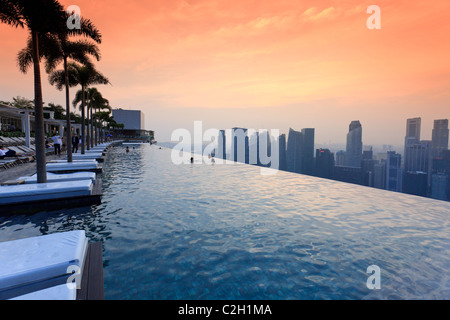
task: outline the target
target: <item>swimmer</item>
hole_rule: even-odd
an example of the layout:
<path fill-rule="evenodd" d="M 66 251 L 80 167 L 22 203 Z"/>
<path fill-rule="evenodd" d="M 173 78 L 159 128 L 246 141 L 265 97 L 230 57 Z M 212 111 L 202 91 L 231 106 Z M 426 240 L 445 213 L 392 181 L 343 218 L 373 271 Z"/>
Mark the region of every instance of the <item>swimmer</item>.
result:
<path fill-rule="evenodd" d="M 129 147 L 126 148 L 126 149 L 127 154 L 128 153 L 130 152 Z"/>

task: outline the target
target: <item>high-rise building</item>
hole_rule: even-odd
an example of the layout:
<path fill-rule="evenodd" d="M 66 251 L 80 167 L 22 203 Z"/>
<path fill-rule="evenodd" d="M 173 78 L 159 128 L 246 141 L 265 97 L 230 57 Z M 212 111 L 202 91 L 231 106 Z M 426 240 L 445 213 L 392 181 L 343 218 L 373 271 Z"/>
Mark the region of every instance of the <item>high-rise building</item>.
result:
<path fill-rule="evenodd" d="M 345 166 L 346 162 L 346 152 L 342 150 L 341 150 L 337 152 L 335 158 L 335 165 L 338 166 Z"/>
<path fill-rule="evenodd" d="M 316 151 L 315 164 L 315 176 L 328 179 L 333 179 L 333 172 L 335 163 L 334 158 L 334 154 L 328 149 L 317 149 Z"/>
<path fill-rule="evenodd" d="M 394 191 L 398 192 L 402 192 L 402 176 L 401 159 L 401 155 L 396 153 L 395 151 L 390 151 L 387 153 L 386 168 L 386 181 L 385 179 L 386 186 L 386 190 Z"/>
<path fill-rule="evenodd" d="M 386 189 L 386 159 L 385 161 L 384 159 L 379 162 L 381 163 L 376 163 L 374 166 L 374 180 L 373 187 L 381 189 Z"/>
<path fill-rule="evenodd" d="M 301 173 L 302 163 L 302 157 L 303 135 L 301 132 L 290 129 L 288 138 L 287 147 L 286 157 L 287 163 L 287 171 L 297 173 Z"/>
<path fill-rule="evenodd" d="M 448 150 L 449 142 L 449 119 L 443 119 L 441 120 L 434 120 L 434 127 L 432 133 L 432 139 L 431 154 L 433 158 L 441 157 L 441 151 Z"/>
<path fill-rule="evenodd" d="M 373 187 L 374 185 L 374 176 L 375 172 L 374 171 L 375 166 L 378 162 L 379 161 L 373 159 L 373 151 L 371 147 L 370 150 L 367 150 L 363 151 L 361 166 L 362 170 L 363 180 L 363 184 L 366 186 Z"/>
<path fill-rule="evenodd" d="M 287 145 L 286 157 L 287 167 L 287 171 L 304 174 L 313 175 L 314 173 L 314 141 L 315 129 L 308 128 L 301 131 L 301 132 L 290 129 L 289 134 Z"/>
<path fill-rule="evenodd" d="M 301 172 L 302 174 L 313 175 L 314 173 L 314 162 L 315 132 L 315 128 L 306 128 L 301 131 L 303 136 L 302 159 L 302 163 Z"/>
<path fill-rule="evenodd" d="M 249 164 L 249 144 L 248 129 L 244 128 L 233 128 L 232 131 L 231 147 L 232 155 L 231 160 L 237 162 L 245 163 Z"/>
<path fill-rule="evenodd" d="M 432 175 L 431 192 L 431 198 L 439 200 L 450 201 L 449 195 L 450 183 L 450 178 L 449 174 L 443 173 L 437 173 Z"/>
<path fill-rule="evenodd" d="M 137 110 L 112 109 L 112 116 L 116 122 L 124 125 L 124 130 L 145 130 L 145 117 L 142 111 Z"/>
<path fill-rule="evenodd" d="M 342 166 L 335 166 L 333 170 L 333 179 L 338 181 L 355 184 L 362 185 L 363 183 L 362 172 L 361 168 L 356 167 Z"/>
<path fill-rule="evenodd" d="M 445 150 L 441 152 L 441 157 L 433 159 L 432 181 L 431 184 L 431 196 L 436 199 L 445 200 L 450 201 L 450 150 Z M 444 182 L 446 176 L 447 178 L 447 182 Z"/>
<path fill-rule="evenodd" d="M 425 172 L 416 171 L 414 172 L 405 172 L 403 183 L 403 192 L 409 194 L 420 196 L 427 196 L 428 174 Z"/>
<path fill-rule="evenodd" d="M 286 148 L 286 136 L 285 134 L 281 134 L 278 139 L 279 147 L 279 170 L 281 170 L 286 171 L 287 169 Z"/>
<path fill-rule="evenodd" d="M 226 159 L 226 135 L 225 130 L 220 130 L 219 132 L 217 144 L 217 149 L 215 152 L 215 157 L 219 158 L 220 159 Z"/>
<path fill-rule="evenodd" d="M 421 118 L 420 117 L 416 118 L 407 119 L 406 130 L 405 142 L 404 147 L 404 155 L 403 159 L 406 166 L 409 160 L 409 156 L 407 150 L 407 148 L 411 145 L 417 144 L 420 140 L 421 128 Z"/>
<path fill-rule="evenodd" d="M 429 173 L 431 165 L 431 141 L 427 141 L 416 141 L 415 142 L 411 141 L 405 147 L 405 160 L 404 164 L 405 172 L 412 172 L 419 171 Z"/>
<path fill-rule="evenodd" d="M 421 118 L 419 117 L 417 118 L 415 118 L 407 119 L 406 136 L 406 138 L 413 138 L 418 141 L 420 140 L 421 132 Z"/>
<path fill-rule="evenodd" d="M 356 167 L 361 168 L 362 152 L 363 145 L 362 140 L 362 127 L 360 121 L 352 121 L 349 128 L 349 132 L 347 135 L 346 159 L 346 166 L 352 167 Z"/>

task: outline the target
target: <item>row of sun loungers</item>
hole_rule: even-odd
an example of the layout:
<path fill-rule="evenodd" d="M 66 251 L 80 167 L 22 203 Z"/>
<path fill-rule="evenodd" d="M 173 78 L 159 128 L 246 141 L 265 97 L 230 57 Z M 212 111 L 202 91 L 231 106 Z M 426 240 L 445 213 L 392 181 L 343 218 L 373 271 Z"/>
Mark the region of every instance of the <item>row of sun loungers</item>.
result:
<path fill-rule="evenodd" d="M 104 298 L 103 287 L 103 277 L 102 248 L 101 243 L 95 243 L 89 244 L 85 232 L 81 230 L 54 234 L 0 243 L 0 299 L 17 300 L 76 300 L 89 299 L 96 300 Z M 110 144 L 104 144 L 82 156 L 70 163 L 65 160 L 58 160 L 47 163 L 47 184 L 37 184 L 37 175 L 17 179 L 17 185 L 0 186 L 0 215 L 3 209 L 22 204 L 41 205 L 60 201 L 64 203 L 72 199 L 76 200 L 76 205 L 83 205 L 81 200 L 96 196 L 93 191 L 100 186 L 96 174 L 101 168 L 96 158 L 101 155 Z"/>
<path fill-rule="evenodd" d="M 104 151 L 110 144 L 99 145 L 100 154 L 97 151 L 80 155 L 70 163 L 66 160 L 58 160 L 47 162 L 47 183 L 43 184 L 37 184 L 37 176 L 26 177 L 22 177 L 14 181 L 9 181 L 0 186 L 0 213 L 12 214 L 13 213 L 31 213 L 35 212 L 55 209 L 60 207 L 89 205 L 101 203 L 101 179 L 97 179 L 96 173 L 102 173 L 102 165 L 96 160 L 102 157 Z"/>
<path fill-rule="evenodd" d="M 26 139 L 22 137 L 16 137 L 12 138 L 4 137 L 0 137 L 0 144 L 6 146 L 4 147 L 10 146 L 26 145 Z M 30 141 L 31 145 L 35 143 L 35 139 L 31 137 Z"/>

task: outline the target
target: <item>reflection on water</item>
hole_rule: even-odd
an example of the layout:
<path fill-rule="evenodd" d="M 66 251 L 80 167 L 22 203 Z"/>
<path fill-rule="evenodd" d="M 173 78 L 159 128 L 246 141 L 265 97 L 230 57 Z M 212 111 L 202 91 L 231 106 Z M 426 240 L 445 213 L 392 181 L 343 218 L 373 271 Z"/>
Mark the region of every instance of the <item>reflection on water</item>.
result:
<path fill-rule="evenodd" d="M 84 228 L 91 241 L 104 241 L 105 296 L 110 299 L 419 299 L 450 298 L 448 272 L 450 265 L 449 220 L 450 204 L 438 201 L 283 172 L 273 176 L 261 176 L 258 168 L 242 164 L 230 165 L 188 165 L 176 166 L 171 163 L 170 150 L 143 145 L 126 154 L 123 147 L 111 148 L 104 165 L 103 183 L 104 193 L 102 204 L 98 206 L 24 216 L 0 217 L 0 241 Z M 382 290 L 372 291 L 366 287 L 367 267 L 374 264 L 381 268 Z"/>

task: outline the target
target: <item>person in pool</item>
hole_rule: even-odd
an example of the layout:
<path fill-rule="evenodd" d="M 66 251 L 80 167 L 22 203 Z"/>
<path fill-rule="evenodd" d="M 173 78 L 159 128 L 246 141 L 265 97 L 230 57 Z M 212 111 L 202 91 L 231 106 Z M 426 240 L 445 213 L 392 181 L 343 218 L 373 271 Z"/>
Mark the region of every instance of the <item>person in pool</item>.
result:
<path fill-rule="evenodd" d="M 126 150 L 127 153 L 131 152 L 130 151 L 129 147 L 127 147 Z"/>

